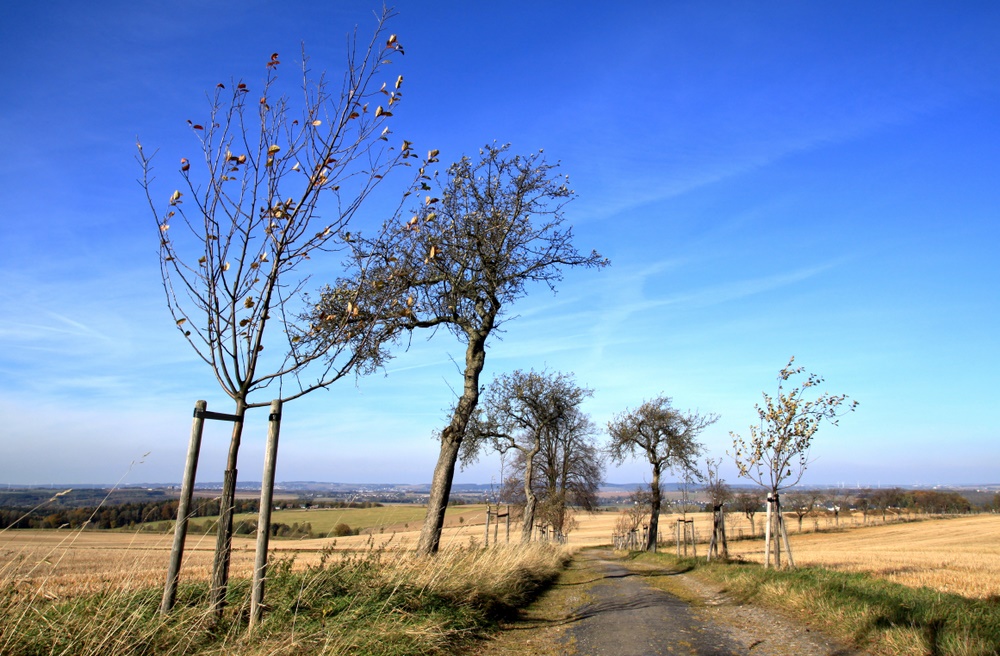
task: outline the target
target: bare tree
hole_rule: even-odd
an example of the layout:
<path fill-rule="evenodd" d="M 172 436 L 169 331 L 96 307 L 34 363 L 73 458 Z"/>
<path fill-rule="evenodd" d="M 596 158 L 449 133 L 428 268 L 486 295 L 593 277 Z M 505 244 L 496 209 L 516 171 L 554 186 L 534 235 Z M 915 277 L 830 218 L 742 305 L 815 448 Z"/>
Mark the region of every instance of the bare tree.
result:
<path fill-rule="evenodd" d="M 559 534 L 566 535 L 570 524 L 570 507 L 574 506 L 586 511 L 593 511 L 598 505 L 597 494 L 604 474 L 604 454 L 596 443 L 597 429 L 586 413 L 570 407 L 565 418 L 557 424 L 556 430 L 541 433 L 540 448 L 532 465 L 532 487 L 537 500 L 536 518 L 549 525 Z M 520 489 L 519 502 L 524 504 L 525 461 L 522 452 L 518 452 L 512 463 L 512 473 L 508 481 Z M 463 451 L 469 438 L 463 444 Z"/>
<path fill-rule="evenodd" d="M 524 156 L 508 154 L 509 146 L 487 145 L 475 160 L 465 156 L 449 168 L 447 178 L 436 196 L 426 195 L 425 202 L 407 223 L 395 226 L 394 239 L 370 247 L 408 290 L 399 300 L 400 309 L 409 315 L 409 329 L 447 327 L 465 346 L 464 383 L 448 424 L 441 433 L 439 457 L 433 475 L 427 516 L 421 531 L 417 552 L 430 555 L 438 550 L 447 502 L 466 427 L 479 401 L 479 379 L 485 363 L 488 339 L 506 320 L 511 305 L 526 294 L 529 283 L 543 283 L 554 289 L 565 267 L 601 268 L 609 263 L 596 252 L 581 256 L 573 245 L 572 229 L 564 225 L 563 207 L 573 196 L 565 178 L 555 174 L 556 165 L 547 164 L 541 153 Z M 422 188 L 430 192 L 432 186 L 425 181 Z"/>
<path fill-rule="evenodd" d="M 153 158 L 137 143 L 143 186 L 160 235 L 159 260 L 168 306 L 177 327 L 234 403 L 233 428 L 225 472 L 211 598 L 214 611 L 221 613 L 227 587 L 238 454 L 247 409 L 267 406 L 273 396 L 288 401 L 329 385 L 350 372 L 367 373 L 387 356 L 382 346 L 394 331 L 380 316 L 387 299 L 371 294 L 377 287 L 363 256 L 352 247 L 348 225 L 360 207 L 390 171 L 415 157 L 408 142 L 397 148 L 389 146 L 389 122 L 401 97 L 402 76 L 387 77 L 392 58 L 404 52 L 397 38 L 385 31 L 392 12 L 384 10 L 368 43 L 349 38 L 346 71 L 338 88 L 321 75 L 314 76 L 304 55 L 294 96 L 285 95 L 278 78 L 279 57 L 273 53 L 266 65 L 266 76 L 258 89 L 242 81 L 216 85 L 205 120 L 188 122 L 197 143 L 197 154 L 180 160 L 180 188 L 164 194 L 154 185 Z M 328 310 L 319 326 L 304 310 L 309 260 L 332 253 L 342 264 L 340 306 Z M 265 400 L 255 397 L 266 388 L 274 390 Z"/>
<path fill-rule="evenodd" d="M 755 525 L 754 520 L 756 513 L 760 511 L 763 501 L 758 494 L 746 492 L 741 492 L 734 497 L 733 504 L 736 510 L 746 516 L 750 524 L 751 530 L 751 535 L 755 535 Z"/>
<path fill-rule="evenodd" d="M 769 542 L 772 522 L 776 531 L 783 536 L 788 551 L 787 537 L 780 509 L 779 492 L 798 483 L 807 469 L 809 450 L 814 436 L 824 420 L 836 426 L 840 416 L 857 408 L 857 401 L 847 402 L 847 395 L 831 395 L 826 392 L 814 399 L 807 398 L 811 389 L 821 384 L 824 380 L 815 374 L 807 374 L 806 381 L 786 392 L 785 385 L 790 379 L 803 373 L 805 368 L 793 366 L 794 356 L 779 373 L 777 397 L 763 393 L 763 404 L 755 404 L 759 423 L 750 426 L 750 435 L 747 440 L 736 433 L 730 432 L 733 442 L 733 458 L 741 476 L 749 479 L 768 490 L 768 509 L 769 521 L 766 533 Z M 780 567 L 780 543 L 777 538 L 774 542 L 775 565 Z M 770 565 L 770 544 L 766 544 L 765 565 Z M 789 550 L 789 564 L 795 567 Z"/>
<path fill-rule="evenodd" d="M 789 493 L 785 495 L 785 507 L 790 509 L 797 519 L 798 531 L 802 533 L 802 527 L 803 519 L 811 513 L 821 498 L 820 492 L 813 490 L 806 490 Z"/>
<path fill-rule="evenodd" d="M 515 451 L 519 454 L 514 466 L 520 470 L 525 502 L 523 517 L 522 542 L 530 541 L 535 520 L 538 501 L 536 466 L 546 463 L 544 458 L 539 458 L 544 446 L 581 437 L 580 430 L 586 430 L 589 419 L 579 411 L 579 405 L 592 394 L 592 390 L 576 386 L 571 375 L 515 371 L 496 378 L 487 389 L 483 400 L 467 427 L 461 455 L 464 463 L 474 462 L 483 447 L 487 446 L 501 453 Z M 552 474 L 554 491 L 559 492 L 559 470 L 546 472 L 543 468 L 541 474 Z"/>
<path fill-rule="evenodd" d="M 872 499 L 873 491 L 869 488 L 858 490 L 857 495 L 855 498 L 855 507 L 863 513 L 863 522 L 867 525 L 869 514 L 874 507 L 874 503 Z"/>
<path fill-rule="evenodd" d="M 702 415 L 692 412 L 682 412 L 673 408 L 669 397 L 661 396 L 644 403 L 634 410 L 623 412 L 610 422 L 608 428 L 611 439 L 608 449 L 611 462 L 619 463 L 636 456 L 645 457 L 651 465 L 652 475 L 650 486 L 652 508 L 646 547 L 647 551 L 655 551 L 661 499 L 660 477 L 664 470 L 696 473 L 696 460 L 703 447 L 695 438 L 706 428 L 717 421 L 718 415 Z"/>
<path fill-rule="evenodd" d="M 733 498 L 732 488 L 720 477 L 718 471 L 723 459 L 720 458 L 716 459 L 707 459 L 705 462 L 704 490 L 708 496 L 711 504 L 714 506 L 720 506 L 729 503 Z"/>
<path fill-rule="evenodd" d="M 885 523 L 888 510 L 891 508 L 899 508 L 902 504 L 902 491 L 898 488 L 876 489 L 872 495 L 872 501 L 874 505 L 881 513 L 883 523 Z"/>
<path fill-rule="evenodd" d="M 536 457 L 539 480 L 543 483 L 541 516 L 560 534 L 568 534 L 568 506 L 575 506 L 586 511 L 594 511 L 598 505 L 597 494 L 604 475 L 604 456 L 596 442 L 597 428 L 588 416 L 578 408 L 570 408 L 565 419 L 555 431 L 546 433 L 543 437 L 541 449 Z"/>

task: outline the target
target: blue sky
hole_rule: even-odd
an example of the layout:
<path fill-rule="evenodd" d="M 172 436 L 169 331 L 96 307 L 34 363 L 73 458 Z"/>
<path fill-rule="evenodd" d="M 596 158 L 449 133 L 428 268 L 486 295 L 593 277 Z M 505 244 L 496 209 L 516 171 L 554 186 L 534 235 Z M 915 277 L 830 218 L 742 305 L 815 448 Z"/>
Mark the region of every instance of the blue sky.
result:
<path fill-rule="evenodd" d="M 539 287 L 517 306 L 506 333 L 490 345 L 485 379 L 517 367 L 569 371 L 596 392 L 586 408 L 599 423 L 662 392 L 679 406 L 722 415 L 703 437 L 711 455 L 726 458 L 730 430 L 744 431 L 754 418 L 753 406 L 790 356 L 827 379 L 827 390 L 860 400 L 858 412 L 819 432 L 805 483 L 996 483 L 1000 451 L 995 400 L 1000 389 L 1000 256 L 1000 7 L 994 3 L 830 2 L 749 3 L 407 2 L 392 25 L 407 53 L 393 66 L 407 78 L 395 132 L 423 149 L 438 148 L 445 163 L 495 140 L 560 161 L 579 197 L 566 209 L 581 250 L 597 249 L 613 261 L 610 269 L 568 273 L 556 296 Z M 292 71 L 303 42 L 316 68 L 342 73 L 346 32 L 370 33 L 376 3 L 24 2 L 6 9 L 0 31 L 7 53 L 5 100 L 0 109 L 0 171 L 6 208 L 0 227 L 0 484 L 175 481 L 181 474 L 193 401 L 204 397 L 214 411 L 230 410 L 211 374 L 178 335 L 166 310 L 157 267 L 157 231 L 136 181 L 135 140 L 159 149 L 165 195 L 173 188 L 167 165 L 195 147 L 185 121 L 206 114 L 205 92 L 230 79 L 260 80 L 269 55 L 277 50 Z M 433 438 L 460 378 L 461 346 L 443 331 L 431 340 L 420 334 L 379 375 L 341 383 L 286 407 L 278 480 L 427 482 L 438 452 Z M 212 426 L 206 435 L 199 480 L 220 480 L 226 442 L 225 427 Z M 262 410 L 245 437 L 240 478 L 258 480 L 266 418 Z M 487 482 L 499 475 L 496 459 L 486 459 L 458 476 L 459 482 Z M 641 482 L 649 477 L 641 461 L 607 472 L 611 482 Z M 361 222 L 377 222 L 379 203 L 399 196 L 390 179 Z"/>

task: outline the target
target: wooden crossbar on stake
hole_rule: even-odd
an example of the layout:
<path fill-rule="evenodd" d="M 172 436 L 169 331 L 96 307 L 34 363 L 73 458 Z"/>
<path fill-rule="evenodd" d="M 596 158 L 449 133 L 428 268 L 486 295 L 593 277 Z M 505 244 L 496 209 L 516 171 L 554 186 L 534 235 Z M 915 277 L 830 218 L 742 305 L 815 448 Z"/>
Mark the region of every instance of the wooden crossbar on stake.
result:
<path fill-rule="evenodd" d="M 676 532 L 677 536 L 676 545 L 677 557 L 681 557 L 681 545 L 683 541 L 683 556 L 687 556 L 688 541 L 689 535 L 693 558 L 697 556 L 695 540 L 694 520 L 690 520 L 678 519 Z M 690 533 L 688 530 L 690 527 Z"/>
<path fill-rule="evenodd" d="M 194 413 L 195 418 L 218 420 L 234 422 L 238 421 L 239 417 L 237 415 L 208 411 L 203 408 L 200 409 L 196 406 Z"/>

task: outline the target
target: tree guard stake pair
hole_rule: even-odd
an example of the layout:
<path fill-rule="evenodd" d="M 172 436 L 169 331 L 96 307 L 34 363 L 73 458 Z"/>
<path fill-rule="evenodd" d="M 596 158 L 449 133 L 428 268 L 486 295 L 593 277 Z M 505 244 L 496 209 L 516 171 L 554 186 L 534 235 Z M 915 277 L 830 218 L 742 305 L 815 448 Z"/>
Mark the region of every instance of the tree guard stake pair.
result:
<path fill-rule="evenodd" d="M 169 613 L 175 604 L 181 564 L 191 510 L 191 505 L 205 419 L 235 422 L 240 420 L 239 416 L 207 411 L 207 401 L 200 400 L 195 403 L 194 415 L 175 527 L 174 538 L 166 582 L 160 608 L 161 613 Z M 250 627 L 255 626 L 262 618 L 265 579 L 275 478 L 276 460 L 281 418 L 282 400 L 273 400 L 270 406 L 268 432 L 260 497 L 250 613 Z"/>

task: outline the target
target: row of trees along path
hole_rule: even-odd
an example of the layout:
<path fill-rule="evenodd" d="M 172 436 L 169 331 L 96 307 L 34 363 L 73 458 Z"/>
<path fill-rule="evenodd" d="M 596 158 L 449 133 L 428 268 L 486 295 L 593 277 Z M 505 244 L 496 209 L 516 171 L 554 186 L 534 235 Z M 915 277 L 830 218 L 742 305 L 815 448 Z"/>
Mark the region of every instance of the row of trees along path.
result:
<path fill-rule="evenodd" d="M 840 417 L 856 409 L 858 401 L 849 401 L 847 395 L 813 394 L 814 389 L 824 382 L 823 378 L 795 366 L 793 356 L 779 373 L 776 396 L 763 393 L 763 402 L 755 406 L 759 423 L 750 426 L 748 438 L 732 432 L 733 458 L 741 477 L 749 478 L 767 491 L 765 542 L 765 566 L 781 565 L 781 545 L 783 541 L 790 566 L 794 566 L 779 496 L 782 491 L 799 483 L 808 466 L 811 443 L 822 422 L 837 424 Z M 727 496 L 724 483 L 717 474 L 721 459 L 707 461 L 707 477 L 697 471 L 697 458 L 705 449 L 696 437 L 718 419 L 717 415 L 680 411 L 672 407 L 671 398 L 659 396 L 615 417 L 607 426 L 611 439 L 608 450 L 613 462 L 620 463 L 630 458 L 643 457 L 649 462 L 652 472 L 649 492 L 634 498 L 636 508 L 648 505 L 648 529 L 645 533 L 645 551 L 656 551 L 661 500 L 660 477 L 665 470 L 677 471 L 688 478 L 706 478 L 713 507 L 713 531 L 708 557 L 725 557 L 726 543 L 723 505 Z M 623 514 L 616 535 L 616 544 L 633 545 L 633 536 L 647 516 L 645 511 L 633 509 Z M 749 494 L 736 502 L 752 521 L 758 501 Z M 805 378 L 796 386 L 789 387 L 789 381 L 801 376 Z M 678 545 L 682 542 L 680 524 L 678 524 Z"/>
<path fill-rule="evenodd" d="M 201 421 L 223 419 L 233 424 L 225 472 L 210 596 L 211 611 L 221 618 L 227 588 L 239 449 L 247 410 L 270 406 L 275 452 L 281 404 L 330 385 L 347 375 L 372 373 L 391 356 L 389 347 L 403 332 L 443 326 L 466 344 L 464 382 L 449 425 L 441 432 L 441 453 L 433 475 L 429 509 L 417 549 L 426 555 L 437 551 L 459 449 L 479 399 L 479 383 L 489 338 L 505 320 L 510 305 L 525 294 L 530 283 L 556 284 L 564 267 L 603 267 L 609 263 L 597 253 L 578 254 L 561 210 L 574 193 L 541 154 L 511 155 L 507 146 L 487 145 L 476 158 L 463 157 L 449 168 L 442 184 L 427 168 L 438 161 L 437 149 L 420 159 L 410 141 L 391 139 L 389 124 L 402 99 L 403 76 L 388 73 L 394 58 L 404 53 L 400 40 L 386 29 L 392 11 L 384 9 L 368 42 L 349 39 L 346 71 L 338 88 L 313 73 L 304 54 L 296 95 L 286 94 L 279 82 L 279 54 L 271 55 L 260 89 L 238 80 L 216 86 L 205 120 L 187 122 L 197 142 L 196 155 L 179 159 L 180 185 L 161 202 L 151 155 L 138 143 L 141 182 L 160 234 L 160 265 L 167 304 L 175 325 L 235 404 L 232 414 L 209 412 L 203 401 L 197 404 L 185 480 L 194 481 Z M 395 169 L 411 165 L 420 162 L 389 218 L 372 235 L 353 234 L 348 228 L 362 205 Z M 434 187 L 409 219 L 402 218 L 406 200 Z M 312 299 L 307 292 L 312 274 L 334 279 Z M 179 511 L 176 540 L 182 554 L 186 515 Z M 277 406 L 256 397 L 267 389 L 278 390 Z M 266 558 L 254 569 L 262 591 Z M 263 516 L 258 529 L 266 540 L 269 521 Z M 250 624 L 259 619 L 259 608 L 253 609 Z M 165 590 L 163 611 L 170 608 Z"/>

